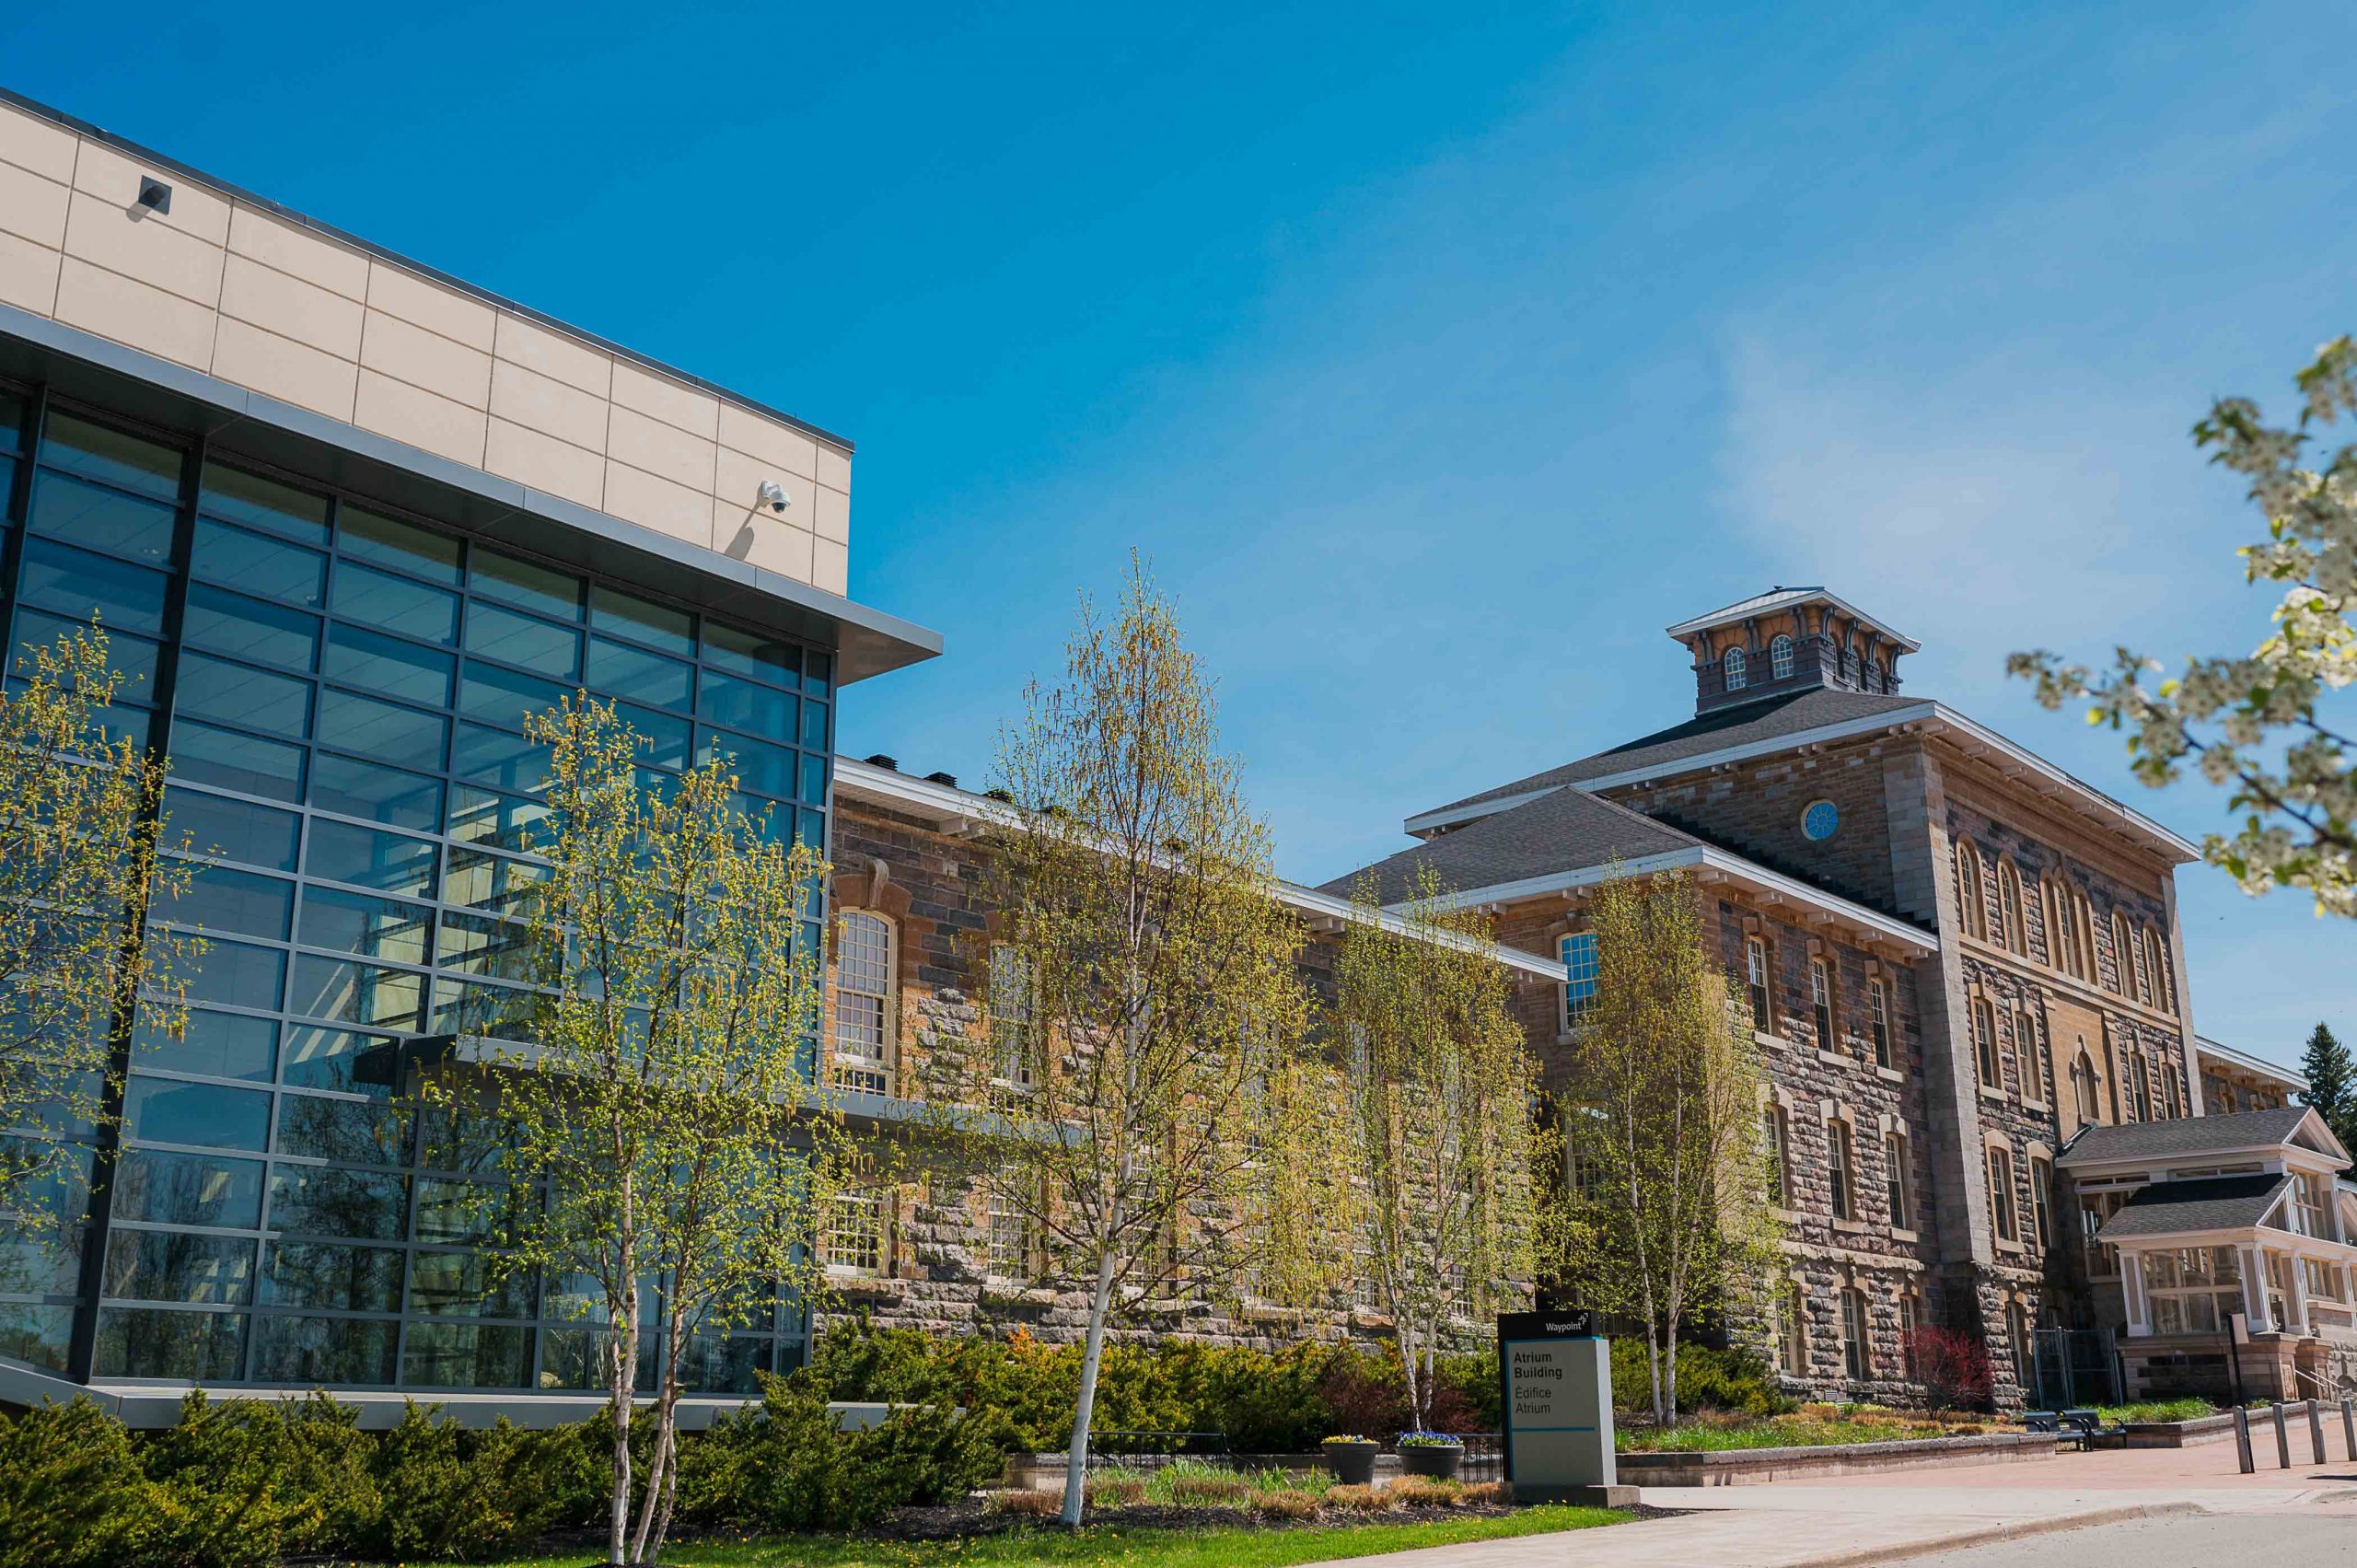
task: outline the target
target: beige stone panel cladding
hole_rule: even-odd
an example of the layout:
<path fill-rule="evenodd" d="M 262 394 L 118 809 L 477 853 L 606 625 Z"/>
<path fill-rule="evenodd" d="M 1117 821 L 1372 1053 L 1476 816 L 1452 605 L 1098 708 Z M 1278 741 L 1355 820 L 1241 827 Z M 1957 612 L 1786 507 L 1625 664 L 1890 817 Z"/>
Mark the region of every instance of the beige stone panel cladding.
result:
<path fill-rule="evenodd" d="M 0 301 L 565 499 L 841 594 L 848 574 L 850 455 L 839 447 L 753 409 L 231 192 L 14 105 L 0 105 Z M 171 186 L 170 212 L 153 212 L 136 201 L 144 176 Z M 771 480 L 786 486 L 791 503 L 782 516 L 759 504 L 760 485 Z"/>

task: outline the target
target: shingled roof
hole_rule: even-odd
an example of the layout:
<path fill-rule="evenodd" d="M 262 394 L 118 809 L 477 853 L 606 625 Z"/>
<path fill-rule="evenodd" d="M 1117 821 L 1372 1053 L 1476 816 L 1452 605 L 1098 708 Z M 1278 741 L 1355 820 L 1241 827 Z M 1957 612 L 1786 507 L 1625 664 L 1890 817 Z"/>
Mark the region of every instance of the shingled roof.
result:
<path fill-rule="evenodd" d="M 2258 1111 L 2087 1127 L 2073 1137 L 2061 1151 L 2061 1163 L 2074 1165 L 2120 1159 L 2198 1156 L 2275 1145 L 2289 1142 L 2312 1111 L 2306 1106 L 2293 1106 Z"/>
<path fill-rule="evenodd" d="M 2157 1182 L 2138 1190 L 2100 1229 L 2096 1239 L 2107 1243 L 2132 1237 L 2247 1227 L 2259 1224 L 2291 1179 L 2283 1173 L 2261 1173 Z"/>
<path fill-rule="evenodd" d="M 1389 905 L 1409 897 L 1417 867 L 1429 865 L 1452 891 L 1481 889 L 1543 876 L 1703 846 L 1703 840 L 1613 802 L 1575 788 L 1564 788 L 1518 807 L 1486 817 L 1321 886 L 1319 890 L 1347 896 L 1367 874 L 1377 879 L 1380 900 Z"/>
<path fill-rule="evenodd" d="M 1719 709 L 1583 759 L 1431 809 L 1443 811 L 1576 783 L 1764 740 L 1771 740 L 1835 724 L 1925 705 L 1927 699 L 1814 688 L 1789 695 Z"/>

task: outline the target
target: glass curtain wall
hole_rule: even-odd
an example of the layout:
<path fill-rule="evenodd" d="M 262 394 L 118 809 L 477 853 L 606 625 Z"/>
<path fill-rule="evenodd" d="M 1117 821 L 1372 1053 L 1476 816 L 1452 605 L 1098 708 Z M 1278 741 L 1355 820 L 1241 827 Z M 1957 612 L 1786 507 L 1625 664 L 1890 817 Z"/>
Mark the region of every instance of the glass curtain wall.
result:
<path fill-rule="evenodd" d="M 494 1130 L 412 1113 L 394 1098 L 406 1044 L 424 1035 L 503 1031 L 522 996 L 523 933 L 509 918 L 540 869 L 521 847 L 544 816 L 546 753 L 523 738 L 522 719 L 579 687 L 612 700 L 648 739 L 648 784 L 707 757 L 725 756 L 772 832 L 825 842 L 834 689 L 829 653 L 724 622 L 374 506 L 0 387 L 0 496 L 5 496 L 12 662 L 76 625 L 103 624 L 127 683 L 110 724 L 168 751 L 167 823 L 202 863 L 190 892 L 153 918 L 204 936 L 181 1039 L 141 1018 L 130 1040 L 116 1177 L 81 1224 L 9 1243 L 0 1278 L 0 1355 L 99 1377 L 440 1389 L 591 1388 L 602 1380 L 576 1282 L 492 1283 L 482 1206 L 465 1201 Z M 691 1388 L 751 1392 L 753 1373 L 799 1363 L 803 1314 L 785 1304 L 772 1323 L 696 1345 Z"/>

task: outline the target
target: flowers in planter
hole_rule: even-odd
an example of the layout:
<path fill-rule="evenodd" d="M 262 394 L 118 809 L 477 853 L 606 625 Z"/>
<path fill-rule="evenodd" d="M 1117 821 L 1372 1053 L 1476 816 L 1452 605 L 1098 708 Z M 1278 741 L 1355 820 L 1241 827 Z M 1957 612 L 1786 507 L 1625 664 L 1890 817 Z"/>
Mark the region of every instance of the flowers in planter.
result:
<path fill-rule="evenodd" d="M 1424 1431 L 1402 1433 L 1398 1439 L 1398 1446 L 1402 1449 L 1422 1448 L 1463 1447 L 1460 1439 L 1453 1434 Z"/>
<path fill-rule="evenodd" d="M 1353 1445 L 1369 1443 L 1375 1440 L 1357 1434 L 1337 1434 L 1326 1436 L 1322 1441 L 1322 1445 Z"/>

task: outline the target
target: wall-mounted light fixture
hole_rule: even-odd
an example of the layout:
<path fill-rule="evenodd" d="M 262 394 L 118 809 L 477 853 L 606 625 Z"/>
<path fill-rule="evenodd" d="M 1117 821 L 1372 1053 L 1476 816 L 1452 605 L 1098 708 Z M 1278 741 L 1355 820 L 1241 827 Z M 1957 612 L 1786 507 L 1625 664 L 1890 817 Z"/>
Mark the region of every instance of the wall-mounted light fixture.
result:
<path fill-rule="evenodd" d="M 136 200 L 137 206 L 161 214 L 169 214 L 173 187 L 157 180 L 142 176 Z"/>
<path fill-rule="evenodd" d="M 759 492 L 759 500 L 776 513 L 783 513 L 790 504 L 790 498 L 783 484 L 774 480 L 766 480 L 761 482 Z"/>

